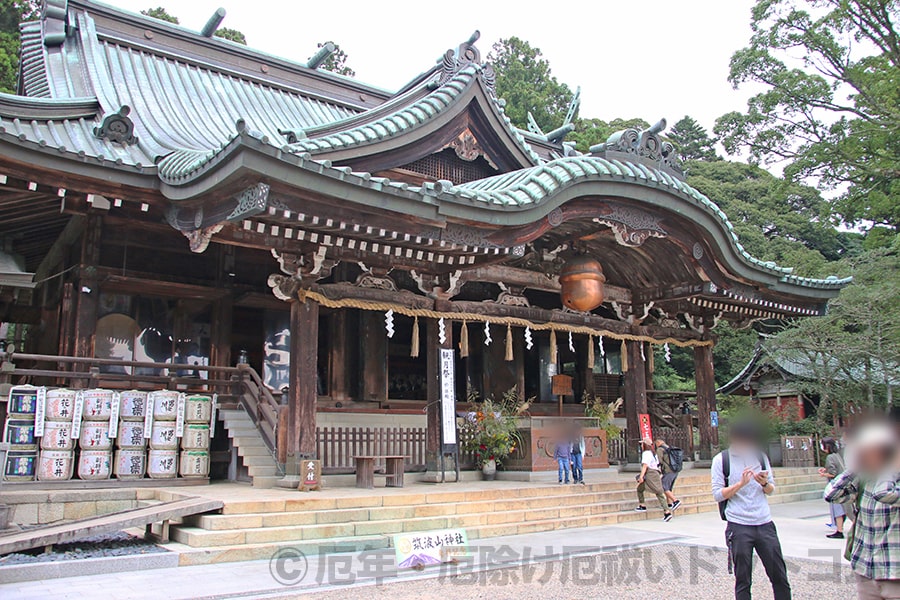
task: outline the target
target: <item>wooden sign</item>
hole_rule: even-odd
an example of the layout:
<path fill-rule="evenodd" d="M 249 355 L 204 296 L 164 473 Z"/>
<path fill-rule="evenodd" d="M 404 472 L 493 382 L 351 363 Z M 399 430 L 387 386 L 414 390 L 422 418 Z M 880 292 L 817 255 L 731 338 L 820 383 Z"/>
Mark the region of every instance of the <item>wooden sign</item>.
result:
<path fill-rule="evenodd" d="M 574 394 L 573 387 L 573 377 L 566 375 L 554 375 L 551 380 L 552 382 L 552 394 L 556 396 L 568 396 Z"/>
<path fill-rule="evenodd" d="M 393 545 L 395 549 L 396 563 L 398 569 L 410 568 L 421 569 L 427 566 L 456 561 L 466 556 L 468 541 L 466 531 L 462 529 L 446 529 L 433 531 L 398 534 L 394 536 Z"/>
<path fill-rule="evenodd" d="M 298 489 L 301 491 L 310 491 L 315 490 L 317 491 L 321 489 L 321 460 L 306 460 L 302 461 L 301 480 Z"/>

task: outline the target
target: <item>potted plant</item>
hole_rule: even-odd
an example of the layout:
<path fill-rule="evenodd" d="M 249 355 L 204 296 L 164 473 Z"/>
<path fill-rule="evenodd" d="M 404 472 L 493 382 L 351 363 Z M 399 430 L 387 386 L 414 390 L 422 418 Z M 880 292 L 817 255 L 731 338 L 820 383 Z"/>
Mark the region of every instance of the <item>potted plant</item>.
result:
<path fill-rule="evenodd" d="M 495 479 L 497 469 L 504 459 L 514 452 L 520 440 L 518 429 L 518 418 L 527 408 L 528 404 L 519 402 L 517 390 L 513 388 L 504 394 L 500 403 L 490 398 L 483 400 L 477 410 L 467 414 L 461 426 L 464 450 L 472 453 L 475 459 L 476 465 L 481 471 L 485 480 Z M 475 395 L 470 391 L 470 402 L 476 400 Z"/>

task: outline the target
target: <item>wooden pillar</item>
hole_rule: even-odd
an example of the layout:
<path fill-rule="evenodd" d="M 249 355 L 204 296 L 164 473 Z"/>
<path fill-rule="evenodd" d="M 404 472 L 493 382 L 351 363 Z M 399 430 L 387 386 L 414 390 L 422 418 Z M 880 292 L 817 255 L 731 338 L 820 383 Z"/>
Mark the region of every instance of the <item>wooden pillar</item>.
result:
<path fill-rule="evenodd" d="M 233 319 L 233 297 L 229 295 L 218 300 L 213 303 L 213 315 L 211 327 L 211 364 L 218 366 L 233 366 L 231 354 Z"/>
<path fill-rule="evenodd" d="M 352 363 L 350 341 L 351 337 L 350 320 L 350 312 L 346 309 L 338 309 L 331 316 L 331 330 L 329 355 L 330 359 L 329 378 L 329 392 L 333 401 L 348 401 L 351 397 L 349 375 Z"/>
<path fill-rule="evenodd" d="M 361 311 L 359 336 L 360 342 L 360 377 L 361 383 L 360 400 L 382 402 L 387 400 L 388 376 L 388 344 L 384 327 L 384 313 L 373 311 Z"/>
<path fill-rule="evenodd" d="M 712 459 L 713 452 L 718 446 L 718 429 L 712 427 L 710 413 L 717 410 L 716 399 L 716 386 L 714 374 L 713 353 L 713 346 L 696 346 L 694 350 L 695 380 L 696 385 L 698 417 L 700 440 L 698 449 L 703 460 Z"/>
<path fill-rule="evenodd" d="M 318 350 L 319 305 L 311 300 L 291 302 L 290 327 L 290 382 L 288 396 L 288 427 L 287 454 L 288 460 L 314 457 L 316 453 L 317 356 Z"/>
<path fill-rule="evenodd" d="M 626 457 L 629 462 L 638 462 L 640 455 L 639 443 L 640 439 L 639 414 L 648 412 L 646 369 L 642 357 L 641 346 L 642 342 L 630 341 L 624 343 L 626 349 L 626 358 L 628 369 L 624 374 L 624 399 L 626 411 L 627 440 Z"/>
<path fill-rule="evenodd" d="M 75 339 L 73 349 L 75 357 L 93 357 L 95 334 L 98 316 L 99 298 L 100 292 L 97 279 L 96 268 L 99 262 L 100 238 L 102 227 L 102 216 L 98 214 L 90 214 L 87 218 L 84 232 L 82 238 L 82 243 L 78 283 L 76 287 L 77 303 L 74 333 Z"/>
<path fill-rule="evenodd" d="M 445 342 L 441 344 L 439 334 L 439 321 L 435 319 L 426 319 L 426 365 L 427 379 L 426 394 L 427 398 L 426 415 L 426 470 L 432 474 L 440 472 L 441 450 L 441 399 L 440 348 L 453 348 L 453 330 L 452 325 L 449 321 L 445 321 Z"/>

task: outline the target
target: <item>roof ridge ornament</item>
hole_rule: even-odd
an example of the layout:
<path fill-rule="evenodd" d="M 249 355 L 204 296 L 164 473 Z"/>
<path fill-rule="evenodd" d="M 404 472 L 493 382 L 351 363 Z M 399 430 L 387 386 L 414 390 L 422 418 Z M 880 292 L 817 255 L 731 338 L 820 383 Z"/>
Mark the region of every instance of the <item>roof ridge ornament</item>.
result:
<path fill-rule="evenodd" d="M 61 46 L 65 41 L 67 33 L 67 23 L 68 11 L 67 0 L 44 0 L 41 7 L 41 17 L 42 35 L 44 46 L 51 47 Z"/>
<path fill-rule="evenodd" d="M 460 44 L 456 50 L 448 49 L 438 62 L 442 63 L 441 71 L 437 79 L 428 84 L 431 89 L 435 89 L 446 83 L 458 72 L 469 65 L 474 65 L 479 68 L 484 82 L 493 95 L 495 91 L 496 75 L 490 63 L 482 62 L 481 54 L 475 44 L 480 38 L 480 31 L 476 30 L 468 39 Z"/>
<path fill-rule="evenodd" d="M 542 130 L 535 120 L 530 110 L 527 114 L 528 124 L 528 130 L 532 133 L 552 143 L 561 143 L 570 132 L 574 131 L 575 127 L 573 123 L 574 118 L 580 108 L 581 98 L 581 89 L 579 85 L 575 91 L 571 100 L 565 117 L 561 126 L 547 133 Z"/>
<path fill-rule="evenodd" d="M 659 134 L 666 128 L 666 119 L 660 119 L 656 124 L 642 131 L 635 128 L 631 128 L 616 132 L 609 136 L 606 142 L 590 146 L 590 155 L 612 160 L 619 159 L 642 163 L 653 168 L 658 168 L 664 172 L 682 179 L 684 178 L 683 166 L 672 143 L 661 138 Z"/>
<path fill-rule="evenodd" d="M 128 105 L 122 105 L 118 111 L 105 116 L 101 125 L 93 130 L 96 137 L 125 145 L 132 145 L 138 143 L 138 138 L 134 134 L 134 121 L 128 116 L 131 110 Z"/>

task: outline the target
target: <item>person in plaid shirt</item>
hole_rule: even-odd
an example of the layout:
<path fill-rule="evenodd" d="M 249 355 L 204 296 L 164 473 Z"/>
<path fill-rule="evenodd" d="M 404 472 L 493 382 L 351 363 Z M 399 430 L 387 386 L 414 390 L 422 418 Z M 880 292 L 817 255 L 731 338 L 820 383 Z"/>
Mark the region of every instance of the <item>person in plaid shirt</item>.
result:
<path fill-rule="evenodd" d="M 859 600 L 900 600 L 900 453 L 896 428 L 884 423 L 864 425 L 851 439 L 847 451 L 846 470 L 832 480 L 826 489 L 825 500 L 834 503 L 854 502 L 858 508 L 851 538 L 848 542 L 847 556 L 856 575 Z"/>

